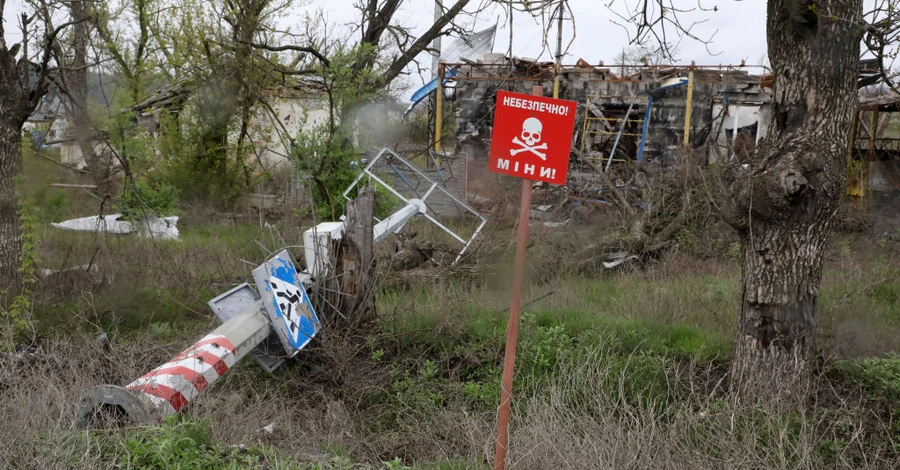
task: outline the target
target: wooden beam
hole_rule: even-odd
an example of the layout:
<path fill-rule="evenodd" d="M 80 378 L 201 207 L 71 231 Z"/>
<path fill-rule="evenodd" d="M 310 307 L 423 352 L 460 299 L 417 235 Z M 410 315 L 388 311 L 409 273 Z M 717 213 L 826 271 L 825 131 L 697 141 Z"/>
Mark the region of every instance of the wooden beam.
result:
<path fill-rule="evenodd" d="M 63 188 L 93 189 L 97 189 L 97 186 L 93 184 L 78 184 L 56 183 L 52 183 L 48 186 L 52 187 Z"/>

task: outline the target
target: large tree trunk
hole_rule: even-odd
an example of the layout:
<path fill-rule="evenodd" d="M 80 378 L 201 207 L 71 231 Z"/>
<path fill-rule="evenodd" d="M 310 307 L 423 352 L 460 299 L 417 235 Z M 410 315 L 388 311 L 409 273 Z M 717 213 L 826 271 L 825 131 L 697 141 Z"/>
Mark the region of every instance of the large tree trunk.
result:
<path fill-rule="evenodd" d="M 3 2 L 0 2 L 0 290 L 12 292 L 21 286 L 21 275 L 19 271 L 21 264 L 22 243 L 21 224 L 15 179 L 20 172 L 22 163 L 21 144 L 23 125 L 46 93 L 49 83 L 50 53 L 56 42 L 56 35 L 44 30 L 48 36 L 42 40 L 43 59 L 40 64 L 28 60 L 27 46 L 20 43 L 8 47 L 5 38 L 3 15 Z M 25 26 L 24 37 L 29 39 L 35 33 Z M 34 17 L 29 17 L 27 24 L 40 24 Z"/>
<path fill-rule="evenodd" d="M 86 3 L 82 0 L 77 0 L 70 3 L 71 15 L 74 21 L 81 21 L 73 26 L 73 46 L 74 58 L 72 64 L 66 72 L 67 86 L 71 102 L 67 104 L 68 112 L 79 148 L 96 185 L 98 194 L 104 199 L 112 196 L 112 163 L 109 157 L 96 152 L 94 144 L 96 134 L 88 113 L 87 50 L 91 26 L 87 20 L 88 14 Z"/>
<path fill-rule="evenodd" d="M 737 198 L 731 222 L 738 228 L 742 244 L 742 303 L 732 365 L 731 390 L 740 399 L 799 403 L 808 393 L 816 346 L 816 311 L 824 251 L 842 193 L 851 113 L 856 106 L 861 0 L 769 0 L 767 26 L 768 47 L 775 81 L 773 120 L 768 136 L 748 171 L 735 169 L 731 186 Z"/>
<path fill-rule="evenodd" d="M 21 125 L 14 125 L 8 122 L 6 118 L 0 116 L 0 291 L 11 291 L 20 285 L 20 274 L 22 242 L 18 202 L 15 185 L 15 178 L 19 173 L 21 166 Z"/>

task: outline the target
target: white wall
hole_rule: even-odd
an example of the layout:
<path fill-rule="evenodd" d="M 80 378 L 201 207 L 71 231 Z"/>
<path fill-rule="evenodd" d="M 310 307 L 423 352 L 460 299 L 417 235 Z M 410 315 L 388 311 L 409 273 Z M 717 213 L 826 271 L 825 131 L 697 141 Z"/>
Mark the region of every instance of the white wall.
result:
<path fill-rule="evenodd" d="M 302 132 L 309 132 L 317 126 L 327 124 L 329 117 L 327 101 L 316 97 L 290 96 L 278 96 L 268 98 L 271 110 L 264 106 L 260 106 L 255 110 L 254 119 L 250 126 L 251 135 L 257 154 L 258 163 L 262 165 L 265 170 L 274 170 L 285 165 L 289 159 L 289 138 L 295 138 Z"/>

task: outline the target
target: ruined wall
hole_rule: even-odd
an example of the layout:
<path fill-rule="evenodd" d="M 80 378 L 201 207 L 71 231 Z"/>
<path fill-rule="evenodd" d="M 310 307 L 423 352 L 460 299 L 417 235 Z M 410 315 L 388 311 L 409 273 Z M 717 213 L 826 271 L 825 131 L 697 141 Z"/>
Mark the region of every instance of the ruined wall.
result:
<path fill-rule="evenodd" d="M 735 109 L 730 108 L 723 113 L 723 107 L 752 106 L 766 108 L 756 114 L 756 118 L 736 121 L 740 131 L 746 134 L 748 141 L 755 143 L 758 136 L 764 136 L 767 128 L 765 119 L 771 99 L 771 91 L 760 87 L 759 79 L 742 72 L 730 72 L 723 74 L 711 71 L 697 70 L 694 78 L 690 130 L 690 146 L 695 148 L 714 142 L 727 143 L 721 137 L 730 132 L 729 122 L 734 122 Z M 688 87 L 686 83 L 679 86 L 668 86 L 661 90 L 653 92 L 653 101 L 643 157 L 649 161 L 668 165 L 675 162 L 676 149 L 683 145 Z M 686 80 L 686 76 L 678 79 Z"/>
<path fill-rule="evenodd" d="M 687 81 L 687 71 L 672 69 L 632 75 L 627 80 L 619 79 L 611 69 L 600 67 L 573 67 L 563 69 L 559 98 L 576 101 L 578 105 L 573 147 L 580 150 L 584 143 L 584 124 L 588 100 L 592 103 L 595 118 L 597 106 L 607 106 L 625 113 L 630 102 L 638 103 L 634 109 L 640 109 L 642 118 L 648 98 L 652 96 L 642 161 L 666 165 L 676 162 L 678 148 L 683 144 L 688 86 L 677 84 L 682 80 Z M 553 87 L 553 70 L 533 64 L 510 66 L 504 64 L 469 65 L 460 67 L 455 91 L 456 111 L 457 155 L 468 163 L 468 192 L 479 194 L 496 188 L 498 179 L 491 176 L 487 166 L 496 90 L 500 89 L 529 94 L 533 85 L 543 85 L 545 97 L 551 95 Z M 723 141 L 716 132 L 726 132 L 722 125 L 723 113 L 714 116 L 714 107 L 731 102 L 760 106 L 771 102 L 771 91 L 760 87 L 758 78 L 741 71 L 695 69 L 694 74 L 693 99 L 691 107 L 690 140 L 692 146 L 700 146 L 708 142 Z M 756 122 L 740 123 L 739 131 L 748 134 L 747 141 L 756 142 L 758 133 L 765 132 L 765 126 Z M 626 152 L 631 159 L 637 158 L 640 137 L 631 137 L 631 141 L 616 152 Z M 591 150 L 592 141 L 588 141 L 583 157 L 604 160 L 609 156 Z M 580 166 L 578 158 L 573 157 L 572 166 Z M 630 133 L 640 133 L 639 129 L 630 129 Z"/>
<path fill-rule="evenodd" d="M 509 70 L 505 67 L 482 67 L 471 65 L 460 68 L 455 93 L 455 113 L 457 142 L 455 153 L 461 162 L 465 162 L 467 180 L 466 193 L 469 202 L 476 204 L 481 200 L 493 198 L 496 192 L 511 181 L 507 178 L 499 178 L 488 170 L 488 159 L 494 108 L 497 90 L 501 89 L 530 95 L 533 86 L 542 85 L 545 96 L 552 96 L 553 84 L 553 73 L 548 70 L 538 70 L 520 67 Z M 585 106 L 589 98 L 637 95 L 653 87 L 654 81 L 620 81 L 608 68 L 565 68 L 560 81 L 559 98 L 577 102 L 576 119 L 573 145 L 579 148 L 584 126 Z"/>

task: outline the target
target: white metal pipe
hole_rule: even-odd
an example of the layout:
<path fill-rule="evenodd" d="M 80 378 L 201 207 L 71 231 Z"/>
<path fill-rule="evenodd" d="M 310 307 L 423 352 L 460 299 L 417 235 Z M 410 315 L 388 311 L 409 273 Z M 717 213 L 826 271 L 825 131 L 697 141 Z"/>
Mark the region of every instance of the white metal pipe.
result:
<path fill-rule="evenodd" d="M 410 199 L 408 204 L 402 208 L 381 221 L 373 227 L 373 243 L 377 245 L 379 243 L 390 234 L 394 233 L 402 228 L 408 220 L 417 215 L 426 213 L 426 207 L 424 201 L 417 199 Z"/>

